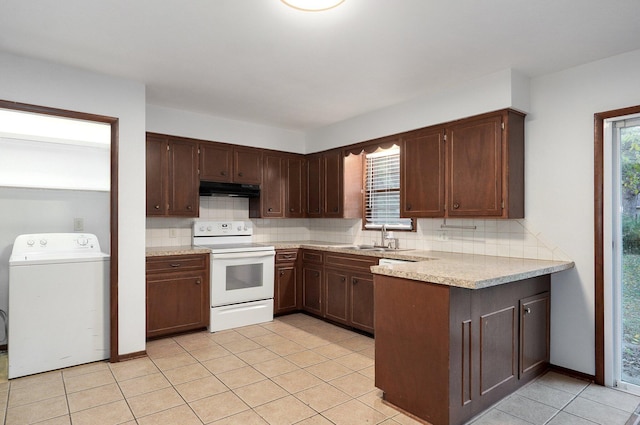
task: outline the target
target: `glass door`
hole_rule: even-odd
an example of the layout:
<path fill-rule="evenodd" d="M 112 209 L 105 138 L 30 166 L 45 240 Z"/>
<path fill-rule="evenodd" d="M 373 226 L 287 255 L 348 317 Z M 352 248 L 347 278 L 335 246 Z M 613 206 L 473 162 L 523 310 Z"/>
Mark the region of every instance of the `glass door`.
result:
<path fill-rule="evenodd" d="M 640 393 L 640 116 L 631 116 L 609 121 L 612 137 L 614 172 L 613 216 L 614 220 L 613 241 L 614 276 L 613 283 L 614 326 L 615 330 L 614 345 L 615 361 L 614 368 L 615 384 L 622 389 Z"/>

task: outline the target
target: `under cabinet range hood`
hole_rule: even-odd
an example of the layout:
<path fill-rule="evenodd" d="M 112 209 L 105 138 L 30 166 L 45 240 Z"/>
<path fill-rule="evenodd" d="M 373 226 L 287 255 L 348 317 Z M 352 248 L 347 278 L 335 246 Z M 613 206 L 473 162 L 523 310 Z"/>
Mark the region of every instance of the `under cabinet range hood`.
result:
<path fill-rule="evenodd" d="M 251 184 L 229 183 L 214 182 L 204 181 L 200 181 L 199 194 L 201 196 L 219 196 L 242 197 L 252 198 L 260 196 L 260 186 Z"/>

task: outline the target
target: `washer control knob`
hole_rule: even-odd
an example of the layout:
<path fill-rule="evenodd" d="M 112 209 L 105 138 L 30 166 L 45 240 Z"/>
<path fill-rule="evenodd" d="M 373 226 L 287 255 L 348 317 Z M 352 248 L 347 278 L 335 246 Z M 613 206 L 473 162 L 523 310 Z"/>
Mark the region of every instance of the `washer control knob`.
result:
<path fill-rule="evenodd" d="M 35 242 L 33 239 L 29 239 L 27 242 L 27 245 L 31 247 L 34 246 Z"/>
<path fill-rule="evenodd" d="M 40 245 L 42 246 L 46 246 L 47 244 L 47 240 L 45 239 L 41 239 L 40 241 Z"/>
<path fill-rule="evenodd" d="M 204 231 L 205 230 L 205 226 L 200 226 L 199 229 L 200 231 Z"/>
<path fill-rule="evenodd" d="M 77 241 L 78 244 L 82 246 L 86 246 L 88 243 L 88 239 L 86 238 L 79 238 Z"/>
<path fill-rule="evenodd" d="M 207 226 L 206 230 L 209 231 L 213 230 L 212 229 L 212 227 L 211 226 Z"/>

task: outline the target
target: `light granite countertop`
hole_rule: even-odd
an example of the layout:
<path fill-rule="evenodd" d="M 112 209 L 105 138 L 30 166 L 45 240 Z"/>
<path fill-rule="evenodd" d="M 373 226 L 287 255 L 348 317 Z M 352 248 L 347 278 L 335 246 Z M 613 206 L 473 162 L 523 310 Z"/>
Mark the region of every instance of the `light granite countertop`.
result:
<path fill-rule="evenodd" d="M 277 249 L 296 249 L 301 248 L 393 259 L 406 260 L 410 262 L 397 264 L 371 267 L 371 271 L 376 274 L 459 287 L 470 289 L 480 289 L 525 279 L 559 272 L 573 268 L 575 264 L 571 261 L 552 261 L 479 255 L 418 250 L 379 251 L 353 250 L 351 244 L 343 244 L 324 241 L 306 241 L 275 242 L 271 244 Z M 196 254 L 209 252 L 207 249 L 189 246 L 165 247 L 147 248 L 147 256 Z"/>

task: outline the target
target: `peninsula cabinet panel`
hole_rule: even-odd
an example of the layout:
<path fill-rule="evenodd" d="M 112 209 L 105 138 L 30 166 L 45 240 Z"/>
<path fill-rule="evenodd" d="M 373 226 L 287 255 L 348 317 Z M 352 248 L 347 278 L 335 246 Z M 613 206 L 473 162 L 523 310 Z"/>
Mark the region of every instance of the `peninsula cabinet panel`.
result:
<path fill-rule="evenodd" d="M 401 151 L 401 179 L 400 183 L 401 193 L 401 217 L 443 217 L 445 205 L 445 156 L 444 127 L 416 131 L 408 134 L 402 138 Z"/>
<path fill-rule="evenodd" d="M 537 370 L 544 367 L 548 364 L 550 356 L 550 346 L 549 342 L 550 336 L 550 296 L 549 292 L 546 292 L 524 299 L 520 301 L 520 362 L 519 375 L 521 378 L 527 375 L 536 375 Z"/>
<path fill-rule="evenodd" d="M 379 275 L 374 275 L 375 371 L 375 385 L 383 391 L 385 400 L 434 425 L 460 425 L 532 380 L 548 368 L 548 312 L 550 280 L 548 275 L 476 290 L 462 288 Z"/>

